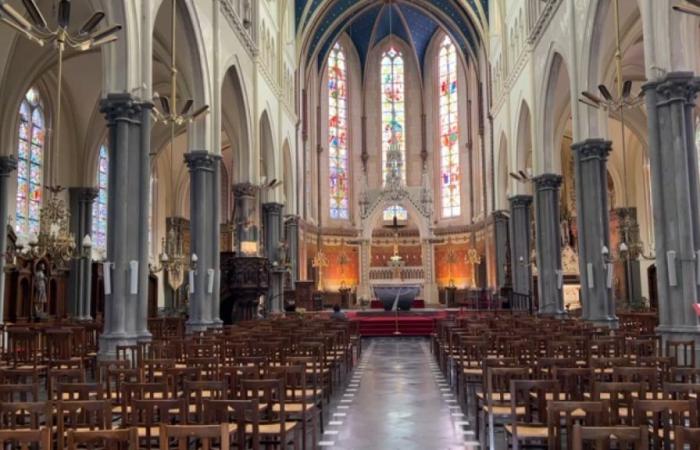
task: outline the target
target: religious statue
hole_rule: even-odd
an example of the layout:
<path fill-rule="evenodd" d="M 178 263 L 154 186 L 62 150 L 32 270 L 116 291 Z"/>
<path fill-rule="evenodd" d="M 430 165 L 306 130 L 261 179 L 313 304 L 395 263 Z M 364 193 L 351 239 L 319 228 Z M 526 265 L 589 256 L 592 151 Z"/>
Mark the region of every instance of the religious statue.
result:
<path fill-rule="evenodd" d="M 277 247 L 276 261 L 280 267 L 284 267 L 287 263 L 287 242 L 282 240 L 278 242 Z"/>
<path fill-rule="evenodd" d="M 44 264 L 40 262 L 34 275 L 34 299 L 33 306 L 35 318 L 40 319 L 46 315 L 47 296 L 46 285 L 47 279 L 44 271 L 45 269 Z"/>

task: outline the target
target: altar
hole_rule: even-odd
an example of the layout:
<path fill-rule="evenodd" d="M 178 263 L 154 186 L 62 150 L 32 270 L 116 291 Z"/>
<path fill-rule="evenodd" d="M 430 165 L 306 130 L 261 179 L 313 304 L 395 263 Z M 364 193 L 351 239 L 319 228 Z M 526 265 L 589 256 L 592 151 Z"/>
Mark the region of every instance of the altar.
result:
<path fill-rule="evenodd" d="M 421 291 L 421 285 L 414 283 L 408 283 L 401 281 L 395 282 L 387 282 L 373 285 L 374 295 L 382 304 L 385 311 L 392 311 L 395 307 L 402 311 L 409 311 L 413 302 Z"/>

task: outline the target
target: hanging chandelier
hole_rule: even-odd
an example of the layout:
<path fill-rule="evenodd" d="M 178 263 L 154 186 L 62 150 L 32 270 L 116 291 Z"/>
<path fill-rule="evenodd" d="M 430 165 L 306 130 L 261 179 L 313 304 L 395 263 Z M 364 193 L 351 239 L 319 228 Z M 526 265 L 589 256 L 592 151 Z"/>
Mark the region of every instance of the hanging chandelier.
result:
<path fill-rule="evenodd" d="M 31 233 L 27 236 L 18 236 L 17 251 L 25 257 L 38 258 L 46 257 L 61 266 L 72 258 L 88 257 L 92 244 L 90 236 L 86 235 L 83 239 L 83 252 L 76 254 L 76 244 L 74 236 L 70 231 L 70 213 L 66 204 L 58 195 L 64 188 L 56 184 L 56 156 L 60 154 L 61 110 L 63 66 L 63 56 L 67 48 L 77 52 L 87 51 L 117 40 L 116 33 L 121 29 L 121 25 L 113 25 L 101 31 L 95 31 L 106 15 L 98 10 L 75 33 L 69 30 L 71 11 L 71 0 L 59 0 L 58 5 L 56 23 L 56 28 L 51 28 L 34 0 L 22 0 L 29 18 L 26 18 L 6 2 L 0 3 L 0 21 L 14 29 L 31 41 L 41 46 L 53 44 L 57 51 L 58 62 L 57 73 L 57 92 L 55 130 L 52 149 L 49 153 L 49 171 L 46 188 L 50 193 L 48 201 L 43 203 L 40 210 L 40 225 L 38 234 Z"/>

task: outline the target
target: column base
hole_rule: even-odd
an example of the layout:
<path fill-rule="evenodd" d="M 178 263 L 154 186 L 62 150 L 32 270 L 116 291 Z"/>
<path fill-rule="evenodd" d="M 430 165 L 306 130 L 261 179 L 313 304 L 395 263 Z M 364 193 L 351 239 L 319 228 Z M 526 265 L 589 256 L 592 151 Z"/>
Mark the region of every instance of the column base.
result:
<path fill-rule="evenodd" d="M 695 341 L 695 357 L 696 365 L 700 358 L 700 326 L 658 326 L 655 331 L 660 334 L 662 338 L 662 353 L 666 355 L 666 341 Z M 679 361 L 679 363 L 684 363 L 684 361 Z"/>
<path fill-rule="evenodd" d="M 619 326 L 618 318 L 615 316 L 610 317 L 596 318 L 589 318 L 584 320 L 591 323 L 599 327 L 607 327 L 611 329 L 617 329 Z"/>
<path fill-rule="evenodd" d="M 99 339 L 99 344 L 98 361 L 107 360 L 113 360 L 117 359 L 116 350 L 117 346 L 133 346 L 137 344 L 137 336 L 127 334 L 122 332 L 123 333 L 115 333 L 103 334 Z"/>
<path fill-rule="evenodd" d="M 152 335 L 149 330 L 145 330 L 138 334 L 137 339 L 138 343 L 145 342 L 150 342 L 152 339 Z"/>
<path fill-rule="evenodd" d="M 202 321 L 187 321 L 186 324 L 186 328 L 187 332 L 194 331 L 204 331 L 212 326 L 212 322 Z"/>

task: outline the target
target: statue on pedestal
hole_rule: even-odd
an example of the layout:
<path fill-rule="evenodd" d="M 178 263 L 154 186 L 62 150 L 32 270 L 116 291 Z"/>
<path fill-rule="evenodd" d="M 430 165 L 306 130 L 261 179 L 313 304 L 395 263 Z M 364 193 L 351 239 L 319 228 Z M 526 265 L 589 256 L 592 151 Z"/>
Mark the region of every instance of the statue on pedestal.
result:
<path fill-rule="evenodd" d="M 40 262 L 34 275 L 34 302 L 33 306 L 34 316 L 37 319 L 43 319 L 46 315 L 47 296 L 46 285 L 47 277 L 46 277 L 44 264 Z"/>

